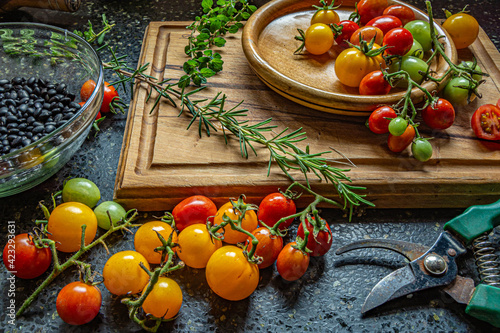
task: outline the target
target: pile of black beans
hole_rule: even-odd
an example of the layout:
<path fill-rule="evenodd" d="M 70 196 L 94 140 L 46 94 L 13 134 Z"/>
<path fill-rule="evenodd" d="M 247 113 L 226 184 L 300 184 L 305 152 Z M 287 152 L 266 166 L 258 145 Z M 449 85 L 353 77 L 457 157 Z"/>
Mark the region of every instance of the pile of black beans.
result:
<path fill-rule="evenodd" d="M 10 80 L 0 78 L 0 156 L 24 147 L 40 139 L 65 123 L 75 115 L 81 107 L 75 100 L 75 95 L 67 92 L 67 87 L 65 83 L 52 83 L 42 79 L 33 77 L 27 78 L 15 77 Z"/>

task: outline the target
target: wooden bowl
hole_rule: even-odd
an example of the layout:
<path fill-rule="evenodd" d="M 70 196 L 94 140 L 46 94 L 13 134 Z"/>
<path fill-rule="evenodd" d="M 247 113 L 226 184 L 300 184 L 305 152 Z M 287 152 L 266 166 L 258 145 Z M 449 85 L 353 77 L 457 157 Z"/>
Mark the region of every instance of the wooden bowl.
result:
<path fill-rule="evenodd" d="M 402 98 L 404 91 L 395 88 L 389 95 L 365 96 L 359 95 L 358 89 L 345 86 L 338 81 L 334 71 L 334 65 L 335 59 L 342 49 L 336 45 L 326 54 L 318 56 L 311 55 L 305 52 L 301 55 L 293 55 L 294 51 L 301 44 L 293 38 L 298 35 L 297 28 L 301 28 L 305 31 L 310 24 L 310 19 L 315 11 L 312 5 L 319 5 L 318 0 L 274 0 L 261 7 L 250 17 L 243 30 L 242 44 L 244 53 L 252 69 L 265 84 L 281 95 L 293 101 L 311 108 L 336 114 L 365 116 L 381 105 L 394 104 Z M 444 29 L 435 21 L 437 34 L 446 36 L 443 39 L 446 54 L 455 64 L 457 60 L 457 52 L 452 40 Z M 355 0 L 344 0 L 341 7 L 336 10 L 342 20 L 347 19 L 354 9 Z M 435 71 L 434 76 L 441 77 L 450 66 L 440 57 L 430 64 Z M 427 81 L 422 85 L 429 91 L 440 90 L 444 85 L 444 79 L 442 84 L 438 86 L 435 82 Z M 429 21 L 427 15 L 416 8 L 405 4 L 413 10 L 417 19 Z M 421 91 L 415 88 L 412 94 L 412 99 L 416 102 L 421 101 L 424 95 Z M 404 4 L 399 0 L 389 0 L 389 4 Z"/>

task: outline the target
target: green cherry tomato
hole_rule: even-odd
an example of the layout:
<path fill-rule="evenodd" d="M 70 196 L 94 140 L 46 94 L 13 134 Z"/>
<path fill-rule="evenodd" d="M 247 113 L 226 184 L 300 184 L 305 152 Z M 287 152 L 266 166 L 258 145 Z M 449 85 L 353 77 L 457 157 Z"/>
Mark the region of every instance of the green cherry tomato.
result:
<path fill-rule="evenodd" d="M 469 90 L 466 88 L 469 87 L 470 82 L 466 78 L 460 77 L 455 77 L 448 82 L 443 90 L 443 98 L 449 101 L 452 105 L 457 106 L 461 106 L 469 104 L 467 98 L 468 98 Z M 474 100 L 475 96 L 476 95 L 472 94 L 470 100 Z"/>
<path fill-rule="evenodd" d="M 97 218 L 98 226 L 103 229 L 109 230 L 111 226 L 110 221 L 110 217 L 114 225 L 116 223 L 126 216 L 126 212 L 124 208 L 119 204 L 113 201 L 105 201 L 98 205 L 94 210 L 94 212 Z M 109 211 L 109 216 L 107 215 Z"/>
<path fill-rule="evenodd" d="M 407 121 L 404 118 L 400 117 L 396 117 L 390 121 L 388 128 L 389 129 L 389 133 L 395 136 L 399 136 L 403 134 L 405 131 L 408 125 Z"/>
<path fill-rule="evenodd" d="M 466 69 L 472 69 L 476 71 L 481 71 L 481 70 L 480 66 L 476 64 L 476 65 L 473 69 L 473 62 L 471 61 L 462 61 L 458 66 L 458 67 Z M 472 76 L 474 80 L 479 81 L 482 79 L 482 75 L 478 74 L 473 74 Z"/>
<path fill-rule="evenodd" d="M 393 62 L 389 68 L 389 72 L 393 73 L 399 70 L 403 70 L 407 72 L 412 80 L 419 84 L 423 81 L 423 76 L 419 72 L 426 72 L 428 68 L 427 63 L 423 60 L 419 58 L 412 56 L 404 56 L 400 62 Z M 397 87 L 406 88 L 408 84 L 406 79 L 403 79 L 398 82 Z"/>
<path fill-rule="evenodd" d="M 410 31 L 414 38 L 420 43 L 422 47 L 425 52 L 429 51 L 432 47 L 432 40 L 430 34 L 430 26 L 428 22 L 421 20 L 415 20 L 407 23 L 404 28 Z"/>
<path fill-rule="evenodd" d="M 415 140 L 414 140 L 411 146 L 411 150 L 414 157 L 416 159 L 422 162 L 425 162 L 429 160 L 432 156 L 433 151 L 432 146 L 427 139 L 419 138 Z"/>
<path fill-rule="evenodd" d="M 100 192 L 96 184 L 89 180 L 84 178 L 74 178 L 69 180 L 64 184 L 62 194 L 62 198 L 64 202 L 79 202 L 84 204 L 92 208 L 97 204 L 101 197 Z"/>
<path fill-rule="evenodd" d="M 413 42 L 413 44 L 411 48 L 404 56 L 412 56 L 416 57 L 420 59 L 423 59 L 424 53 L 422 46 L 418 41 L 414 39 Z"/>

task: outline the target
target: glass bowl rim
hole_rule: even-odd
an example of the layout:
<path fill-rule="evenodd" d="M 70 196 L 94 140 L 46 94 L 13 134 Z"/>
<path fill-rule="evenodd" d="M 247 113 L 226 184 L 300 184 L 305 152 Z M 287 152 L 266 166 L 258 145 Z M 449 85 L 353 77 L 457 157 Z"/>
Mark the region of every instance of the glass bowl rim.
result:
<path fill-rule="evenodd" d="M 104 77 L 102 61 L 96 51 L 85 39 L 66 29 L 55 26 L 40 23 L 24 22 L 2 22 L 0 25 L 0 29 L 16 26 L 30 28 L 39 28 L 40 30 L 55 31 L 63 34 L 65 37 L 68 36 L 77 40 L 85 46 L 97 60 L 99 68 L 99 72 L 96 87 L 89 98 L 73 117 L 66 121 L 66 123 L 38 140 L 26 146 L 8 153 L 0 156 L 0 160 L 8 160 L 13 157 L 17 156 L 24 151 L 28 151 L 42 144 L 46 141 L 57 135 L 81 116 L 81 115 L 95 98 L 98 94 L 100 87 L 103 86 Z"/>

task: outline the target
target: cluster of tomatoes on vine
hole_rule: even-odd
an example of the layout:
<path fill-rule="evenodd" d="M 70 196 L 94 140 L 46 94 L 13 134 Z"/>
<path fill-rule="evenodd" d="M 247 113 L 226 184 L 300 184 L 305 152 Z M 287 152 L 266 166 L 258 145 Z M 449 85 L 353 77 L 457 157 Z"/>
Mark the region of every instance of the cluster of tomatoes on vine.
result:
<path fill-rule="evenodd" d="M 108 258 L 102 271 L 103 284 L 110 293 L 122 298 L 122 302 L 134 310 L 141 309 L 141 316 L 147 320 L 153 319 L 159 322 L 173 319 L 180 310 L 183 301 L 182 290 L 175 280 L 167 276 L 170 271 L 186 266 L 196 269 L 204 269 L 208 285 L 220 297 L 233 301 L 241 300 L 251 295 L 257 287 L 260 276 L 259 271 L 276 264 L 277 271 L 285 280 L 293 281 L 302 277 L 307 270 L 311 256 L 322 256 L 329 250 L 332 244 L 331 230 L 325 220 L 320 217 L 315 209 L 311 213 L 297 212 L 292 194 L 277 192 L 266 196 L 258 206 L 244 203 L 244 196 L 231 200 L 219 208 L 207 197 L 198 194 L 184 199 L 160 220 L 156 219 L 147 221 L 139 225 L 130 224 L 131 218 L 122 206 L 112 201 L 105 201 L 99 204 L 100 192 L 95 183 L 83 178 L 76 178 L 66 181 L 60 194 L 63 202 L 57 205 L 53 196 L 54 209 L 50 212 L 42 205 L 47 221 L 41 221 L 32 233 L 20 234 L 9 240 L 3 251 L 3 261 L 8 270 L 21 279 L 34 279 L 45 273 L 53 263 L 53 270 L 40 287 L 44 287 L 67 268 L 77 263 L 84 272 L 79 281 L 72 282 L 61 289 L 56 300 L 57 311 L 62 320 L 75 326 L 90 322 L 99 312 L 102 301 L 101 292 L 91 277 L 90 265 L 79 261 L 79 256 L 95 245 L 104 244 L 104 238 L 111 232 L 137 226 L 134 237 L 134 250 L 119 251 Z M 284 245 L 283 238 L 295 217 L 301 220 L 295 240 Z M 72 255 L 65 263 L 60 262 L 58 252 Z M 154 283 L 150 282 L 158 269 L 160 273 Z M 105 234 L 96 239 L 99 227 Z M 28 306 L 37 295 L 36 291 L 29 299 Z M 175 257 L 181 261 L 174 266 Z"/>
<path fill-rule="evenodd" d="M 416 19 L 412 9 L 402 4 L 389 5 L 387 0 L 361 0 L 356 6 L 356 11 L 346 20 L 341 21 L 335 10 L 334 1 L 330 5 L 321 0 L 321 6 L 313 6 L 318 10 L 312 15 L 311 24 L 305 33 L 299 29 L 300 36 L 295 37 L 303 43 L 295 52 L 299 53 L 305 48 L 311 55 L 320 55 L 330 52 L 334 44 L 343 49 L 335 59 L 335 75 L 344 86 L 358 88 L 360 95 L 386 95 L 394 88 L 407 89 L 404 98 L 395 106 L 382 106 L 374 110 L 367 123 L 368 127 L 375 133 L 390 133 L 388 140 L 388 148 L 394 152 L 403 152 L 411 143 L 413 156 L 420 161 L 427 161 L 432 155 L 432 147 L 428 140 L 421 137 L 417 129 L 416 114 L 420 111 L 424 123 L 433 130 L 444 130 L 453 124 L 455 117 L 455 107 L 465 105 L 476 98 L 478 86 L 483 82 L 481 70 L 475 61 L 464 62 L 457 66 L 451 65 L 455 70 L 449 73 L 451 78 L 442 91 L 442 98 L 438 98 L 427 91 L 420 85 L 427 80 L 433 80 L 429 63 L 439 49 L 430 54 L 439 38 L 433 36 L 430 22 Z M 453 15 L 447 13 L 448 18 L 443 24 L 443 28 L 447 30 L 457 48 L 466 48 L 477 38 L 479 26 L 476 20 L 464 11 Z M 479 138 L 491 140 L 500 140 L 499 110 L 494 105 L 487 105 L 477 110 L 471 120 L 471 127 Z M 411 90 L 416 87 L 425 93 L 425 103 L 419 110 L 412 104 Z M 429 56 L 429 61 L 424 59 L 425 55 Z"/>

